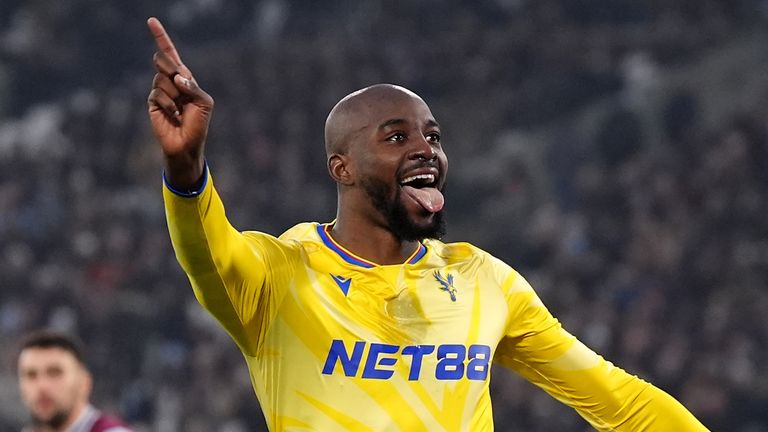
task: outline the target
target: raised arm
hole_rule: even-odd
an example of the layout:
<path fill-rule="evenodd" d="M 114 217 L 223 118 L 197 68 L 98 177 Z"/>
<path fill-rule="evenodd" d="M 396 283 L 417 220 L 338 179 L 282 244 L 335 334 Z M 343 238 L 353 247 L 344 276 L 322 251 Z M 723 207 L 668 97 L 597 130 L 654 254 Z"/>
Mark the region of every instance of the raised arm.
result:
<path fill-rule="evenodd" d="M 195 189 L 203 179 L 204 163 L 204 146 L 214 105 L 213 98 L 199 87 L 191 72 L 183 63 L 171 39 L 158 19 L 153 17 L 148 19 L 147 23 L 156 43 L 157 50 L 154 55 L 153 61 L 156 72 L 148 99 L 148 110 L 153 131 L 163 150 L 166 180 L 177 190 L 186 191 Z"/>
<path fill-rule="evenodd" d="M 148 111 L 153 131 L 162 148 L 165 168 L 165 185 L 163 193 L 169 232 L 177 259 L 189 279 L 197 299 L 226 329 L 246 355 L 256 355 L 289 278 L 291 266 L 285 263 L 294 256 L 283 242 L 265 234 L 252 232 L 244 234 L 235 229 L 227 219 L 223 204 L 213 184 L 213 178 L 207 170 L 203 152 L 213 106 L 213 99 L 199 87 L 190 71 L 183 63 L 172 41 L 157 18 L 149 18 L 148 25 L 157 46 L 153 59 L 156 72 L 148 99 Z"/>

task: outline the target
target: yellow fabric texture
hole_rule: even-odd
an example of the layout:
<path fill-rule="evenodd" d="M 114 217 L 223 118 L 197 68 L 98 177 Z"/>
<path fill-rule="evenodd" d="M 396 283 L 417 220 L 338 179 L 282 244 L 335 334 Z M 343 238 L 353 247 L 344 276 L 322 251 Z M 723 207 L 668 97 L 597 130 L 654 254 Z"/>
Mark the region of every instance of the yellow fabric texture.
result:
<path fill-rule="evenodd" d="M 224 326 L 246 358 L 252 384 L 271 431 L 492 431 L 493 423 L 489 387 L 491 360 L 510 368 L 574 409 L 597 429 L 604 431 L 703 431 L 707 430 L 671 396 L 605 361 L 561 328 L 523 277 L 501 261 L 467 243 L 446 244 L 432 239 L 422 243 L 426 250 L 403 265 L 370 265 L 322 236 L 324 225 L 303 222 L 277 238 L 260 232 L 238 232 L 228 220 L 211 178 L 197 197 L 181 197 L 163 188 L 169 230 L 177 258 L 190 280 L 197 300 Z"/>

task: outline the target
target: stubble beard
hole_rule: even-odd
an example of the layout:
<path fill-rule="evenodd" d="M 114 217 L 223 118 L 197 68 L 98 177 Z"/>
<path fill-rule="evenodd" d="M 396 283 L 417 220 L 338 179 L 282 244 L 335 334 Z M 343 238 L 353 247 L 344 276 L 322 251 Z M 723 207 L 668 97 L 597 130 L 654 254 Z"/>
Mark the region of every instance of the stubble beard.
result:
<path fill-rule="evenodd" d="M 447 232 L 442 210 L 433 214 L 431 222 L 424 226 L 416 224 L 409 216 L 408 212 L 402 202 L 401 190 L 398 186 L 393 193 L 391 185 L 378 179 L 368 177 L 363 180 L 362 185 L 375 207 L 385 219 L 391 232 L 399 239 L 405 241 L 419 241 L 425 239 L 440 239 Z M 393 195 L 392 199 L 388 198 Z"/>
<path fill-rule="evenodd" d="M 54 430 L 58 430 L 61 429 L 68 419 L 71 413 L 66 410 L 62 408 L 53 413 L 52 415 L 47 418 L 43 418 L 36 415 L 32 414 L 32 420 L 33 424 L 37 427 L 42 427 Z"/>

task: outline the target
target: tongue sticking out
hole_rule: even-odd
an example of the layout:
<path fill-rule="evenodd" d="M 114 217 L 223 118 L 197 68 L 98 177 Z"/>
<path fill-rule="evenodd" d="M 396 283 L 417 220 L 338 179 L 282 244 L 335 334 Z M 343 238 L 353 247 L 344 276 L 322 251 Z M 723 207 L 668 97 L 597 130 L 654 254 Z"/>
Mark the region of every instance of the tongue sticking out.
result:
<path fill-rule="evenodd" d="M 444 203 L 444 195 L 434 187 L 416 188 L 409 186 L 403 186 L 402 188 L 405 192 L 422 206 L 426 210 L 431 213 L 436 213 L 443 209 Z"/>

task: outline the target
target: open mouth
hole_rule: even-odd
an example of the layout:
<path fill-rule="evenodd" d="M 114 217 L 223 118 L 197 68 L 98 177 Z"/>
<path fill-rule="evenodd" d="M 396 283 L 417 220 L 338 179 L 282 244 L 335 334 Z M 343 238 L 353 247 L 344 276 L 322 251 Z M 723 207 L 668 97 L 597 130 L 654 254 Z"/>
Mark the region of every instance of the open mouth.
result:
<path fill-rule="evenodd" d="M 437 177 L 433 174 L 419 174 L 417 175 L 409 176 L 400 181 L 400 186 L 410 186 L 416 188 L 432 187 L 436 187 L 436 183 Z"/>
<path fill-rule="evenodd" d="M 400 181 L 400 185 L 403 191 L 415 201 L 426 211 L 430 213 L 435 213 L 441 211 L 444 205 L 444 199 L 443 194 L 437 189 L 437 175 L 433 173 L 424 173 L 407 176 Z"/>

